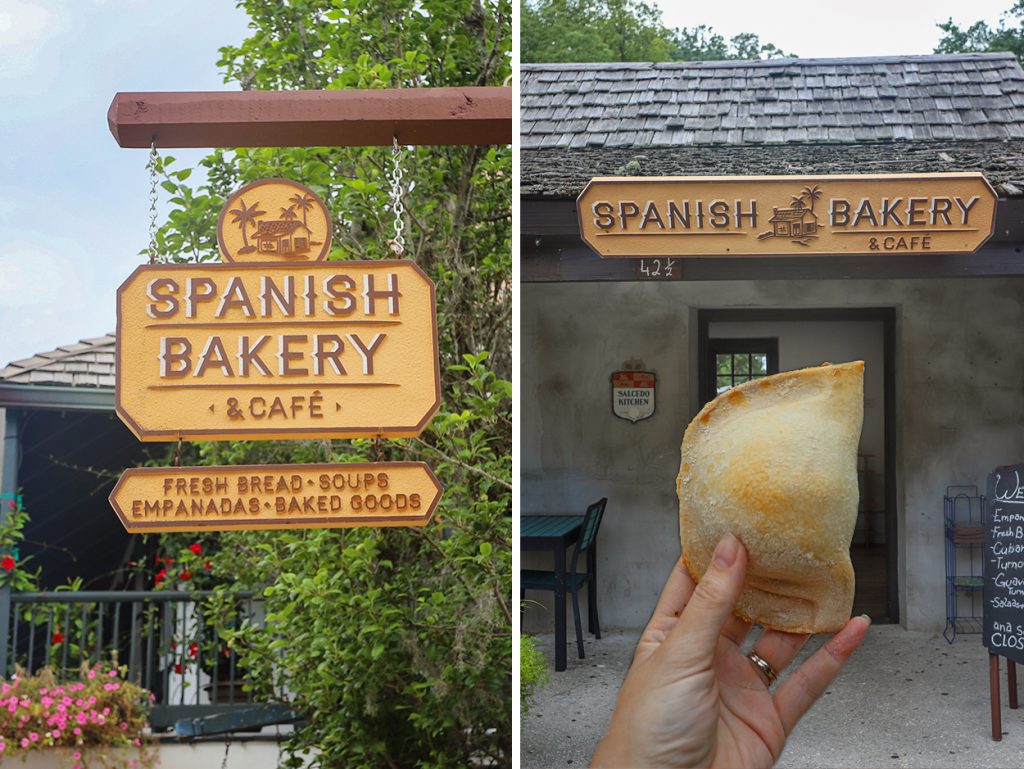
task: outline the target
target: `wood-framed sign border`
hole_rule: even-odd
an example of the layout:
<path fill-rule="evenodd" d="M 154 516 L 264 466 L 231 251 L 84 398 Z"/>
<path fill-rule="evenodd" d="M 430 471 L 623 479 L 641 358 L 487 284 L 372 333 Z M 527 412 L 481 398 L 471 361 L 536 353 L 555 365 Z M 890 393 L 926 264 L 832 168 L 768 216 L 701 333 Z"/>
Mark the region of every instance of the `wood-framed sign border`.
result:
<path fill-rule="evenodd" d="M 590 178 L 576 199 L 575 206 L 578 231 L 584 244 L 603 259 L 708 258 L 763 258 L 786 257 L 859 256 L 877 257 L 911 255 L 975 254 L 996 232 L 996 213 L 999 203 L 998 195 L 982 172 L 939 172 L 934 173 L 852 174 L 806 175 L 664 176 L 604 176 Z M 958 182 L 980 182 L 991 197 L 992 213 L 987 233 L 971 250 L 937 248 L 933 250 L 833 250 L 811 251 L 790 248 L 776 252 L 751 250 L 737 253 L 726 251 L 694 252 L 679 248 L 670 253 L 651 253 L 639 250 L 626 254 L 604 254 L 589 240 L 591 227 L 584 225 L 584 199 L 593 187 L 613 184 L 632 185 L 712 185 L 791 184 L 795 185 L 831 182 L 862 183 L 887 182 Z M 653 233 L 630 233 L 650 237 Z M 687 237 L 687 233 L 681 232 L 678 237 Z M 616 233 L 627 238 L 629 233 Z M 867 237 L 872 232 L 863 232 Z"/>
<path fill-rule="evenodd" d="M 321 269 L 328 264 L 337 264 L 340 269 L 346 266 L 365 267 L 383 267 L 392 261 L 410 267 L 428 283 L 431 312 L 431 325 L 430 336 L 435 352 L 432 368 L 434 395 L 433 401 L 420 420 L 413 425 L 364 425 L 339 427 L 295 428 L 274 427 L 226 429 L 152 429 L 142 427 L 122 405 L 123 384 L 120 366 L 123 349 L 121 295 L 127 285 L 142 272 L 155 266 L 146 264 L 138 265 L 117 289 L 117 330 L 115 342 L 115 412 L 136 437 L 143 441 L 206 440 L 276 440 L 328 438 L 390 438 L 413 437 L 421 433 L 440 408 L 442 398 L 440 376 L 439 346 L 436 304 L 436 286 L 423 269 L 412 260 L 354 260 L 334 262 L 306 262 L 295 264 L 276 262 L 157 264 L 161 270 L 185 271 L 198 269 L 242 270 L 265 269 L 291 271 L 313 268 Z"/>

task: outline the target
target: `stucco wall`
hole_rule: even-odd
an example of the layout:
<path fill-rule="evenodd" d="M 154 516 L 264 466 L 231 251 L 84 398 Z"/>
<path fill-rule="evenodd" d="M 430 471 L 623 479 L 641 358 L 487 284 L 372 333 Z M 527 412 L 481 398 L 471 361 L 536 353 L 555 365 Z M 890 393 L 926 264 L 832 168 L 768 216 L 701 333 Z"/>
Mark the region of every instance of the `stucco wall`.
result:
<path fill-rule="evenodd" d="M 996 279 L 867 281 L 532 284 L 523 286 L 521 312 L 521 508 L 523 512 L 583 512 L 587 503 L 606 495 L 610 500 L 599 539 L 600 609 L 604 627 L 637 627 L 646 621 L 666 576 L 679 553 L 675 480 L 681 435 L 692 413 L 697 308 L 806 308 L 891 306 L 897 308 L 896 349 L 896 443 L 900 618 L 909 629 L 941 629 L 944 623 L 942 496 L 947 484 L 982 484 L 994 465 L 1024 460 L 1024 342 L 1017 341 L 1024 326 L 1024 279 Z M 657 413 L 635 425 L 612 416 L 608 375 L 634 356 L 658 373 Z M 530 593 L 528 597 L 543 606 L 528 606 L 525 630 L 551 628 L 550 595 Z M 522 565 L 550 568 L 550 558 L 526 553 Z"/>

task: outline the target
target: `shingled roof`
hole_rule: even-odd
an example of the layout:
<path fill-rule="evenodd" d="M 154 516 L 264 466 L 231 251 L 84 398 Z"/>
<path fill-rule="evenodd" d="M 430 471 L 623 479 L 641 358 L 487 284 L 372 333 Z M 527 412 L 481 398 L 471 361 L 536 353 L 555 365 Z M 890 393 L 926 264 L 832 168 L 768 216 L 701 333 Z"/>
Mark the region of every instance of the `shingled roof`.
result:
<path fill-rule="evenodd" d="M 82 340 L 77 343 L 61 346 L 52 351 L 39 353 L 29 358 L 12 362 L 0 371 L 0 383 L 50 385 L 93 388 L 115 388 L 115 350 L 116 338 L 113 333 L 104 336 Z"/>
<path fill-rule="evenodd" d="M 789 59 L 731 62 L 522 65 L 521 147 L 674 146 L 689 144 L 741 145 L 801 142 L 867 142 L 909 140 L 973 140 L 1024 138 L 1024 74 L 1012 53 L 837 59 Z"/>
<path fill-rule="evenodd" d="M 875 171 L 980 170 L 1009 186 L 1001 194 L 1017 195 L 1024 172 L 1024 72 L 1011 53 L 970 54 L 829 59 L 783 59 L 749 62 L 624 63 L 521 65 L 521 174 L 523 195 L 573 195 L 581 188 L 577 178 L 609 173 L 632 164 L 631 175 L 745 173 L 829 173 L 866 171 L 864 161 Z M 964 153 L 974 162 L 964 165 L 957 158 Z M 766 162 L 781 168 L 765 170 Z M 760 150 L 771 144 L 771 154 Z"/>

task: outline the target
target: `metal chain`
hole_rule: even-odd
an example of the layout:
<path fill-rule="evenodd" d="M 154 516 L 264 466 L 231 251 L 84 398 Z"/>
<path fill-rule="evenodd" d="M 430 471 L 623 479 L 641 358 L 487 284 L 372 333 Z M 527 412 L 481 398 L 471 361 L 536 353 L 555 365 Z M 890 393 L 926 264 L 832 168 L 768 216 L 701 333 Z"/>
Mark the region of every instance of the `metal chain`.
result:
<path fill-rule="evenodd" d="M 403 161 L 404 157 L 404 149 L 399 145 L 397 137 L 393 137 L 392 156 L 391 168 L 388 175 L 391 184 L 389 209 L 394 216 L 394 238 L 388 241 L 388 246 L 393 253 L 399 257 L 403 256 L 405 251 L 404 224 L 404 206 L 402 198 L 402 188 L 404 177 Z"/>
<path fill-rule="evenodd" d="M 150 204 L 149 217 L 149 237 L 148 252 L 150 264 L 155 264 L 157 260 L 156 222 L 157 218 L 157 184 L 158 180 L 157 169 L 159 158 L 154 139 L 152 141 L 147 166 L 150 181 L 149 200 Z"/>

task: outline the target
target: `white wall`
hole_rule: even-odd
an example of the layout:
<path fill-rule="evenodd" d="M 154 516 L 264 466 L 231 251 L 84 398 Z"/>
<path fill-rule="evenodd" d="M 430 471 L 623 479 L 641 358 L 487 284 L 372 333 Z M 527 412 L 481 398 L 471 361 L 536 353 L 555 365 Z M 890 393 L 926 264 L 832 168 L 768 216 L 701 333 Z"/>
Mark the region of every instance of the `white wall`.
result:
<path fill-rule="evenodd" d="M 1016 341 L 1024 324 L 1024 278 L 923 280 L 528 284 L 522 289 L 521 368 L 521 511 L 582 513 L 587 503 L 606 495 L 610 500 L 599 539 L 600 611 L 605 627 L 638 627 L 647 620 L 665 578 L 679 554 L 675 477 L 679 463 L 678 446 L 691 413 L 691 372 L 695 370 L 693 308 L 763 308 L 896 307 L 896 444 L 900 608 L 904 625 L 914 629 L 941 629 L 944 624 L 942 497 L 947 484 L 982 483 L 994 465 L 1024 460 L 1024 345 Z M 611 414 L 609 375 L 634 356 L 658 374 L 657 413 L 634 425 Z M 552 628 L 549 604 L 527 608 L 526 631 Z M 550 558 L 525 552 L 523 567 L 550 567 Z M 530 600 L 551 601 L 542 593 L 529 593 Z"/>

